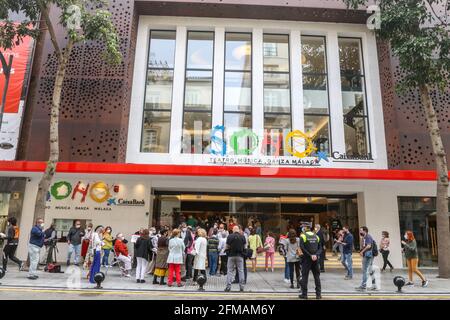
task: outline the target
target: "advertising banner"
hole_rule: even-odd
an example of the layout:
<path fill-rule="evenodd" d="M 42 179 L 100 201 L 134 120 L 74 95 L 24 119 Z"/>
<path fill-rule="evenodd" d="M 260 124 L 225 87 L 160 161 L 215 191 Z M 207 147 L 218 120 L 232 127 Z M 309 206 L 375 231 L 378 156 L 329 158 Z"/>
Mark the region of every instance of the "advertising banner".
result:
<path fill-rule="evenodd" d="M 21 44 L 10 50 L 0 50 L 8 63 L 12 54 L 13 57 L 11 74 L 6 95 L 6 101 L 0 133 L 0 160 L 15 160 L 21 125 L 23 114 L 25 94 L 23 94 L 23 90 L 26 79 L 26 74 L 29 60 L 31 56 L 33 40 L 27 36 Z M 3 92 L 5 87 L 5 77 L 3 73 L 3 69 L 0 64 L 0 101 L 3 96 Z"/>

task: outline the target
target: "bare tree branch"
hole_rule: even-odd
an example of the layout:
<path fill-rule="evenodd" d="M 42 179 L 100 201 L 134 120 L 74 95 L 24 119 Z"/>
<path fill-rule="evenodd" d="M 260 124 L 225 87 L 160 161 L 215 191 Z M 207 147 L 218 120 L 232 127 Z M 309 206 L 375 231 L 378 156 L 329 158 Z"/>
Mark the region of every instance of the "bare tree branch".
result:
<path fill-rule="evenodd" d="M 40 8 L 41 8 L 41 12 L 43 16 L 50 35 L 51 40 L 58 58 L 61 61 L 63 57 L 62 54 L 61 50 L 59 46 L 56 38 L 56 34 L 52 23 L 49 14 L 49 8 L 45 6 L 42 2 L 39 2 Z"/>

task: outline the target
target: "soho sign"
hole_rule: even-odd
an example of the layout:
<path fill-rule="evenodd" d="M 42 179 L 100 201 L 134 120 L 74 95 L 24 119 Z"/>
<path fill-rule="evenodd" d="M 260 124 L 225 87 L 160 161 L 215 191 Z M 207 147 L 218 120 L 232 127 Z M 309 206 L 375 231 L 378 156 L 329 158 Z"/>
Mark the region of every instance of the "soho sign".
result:
<path fill-rule="evenodd" d="M 281 134 L 277 137 L 271 136 L 268 131 L 265 131 L 264 136 L 261 143 L 258 135 L 249 129 L 241 129 L 232 134 L 229 140 L 229 145 L 233 151 L 234 155 L 252 155 L 259 147 L 261 155 L 264 155 L 265 147 L 266 149 L 269 144 L 274 150 L 273 156 L 279 156 L 283 138 Z M 284 138 L 284 145 L 288 153 L 297 158 L 304 158 L 313 154 L 318 150 L 315 145 L 311 137 L 299 130 L 298 130 L 288 132 Z M 214 155 L 224 156 L 229 153 L 228 144 L 224 139 L 225 133 L 225 126 L 215 126 L 211 132 L 211 148 L 210 153 Z M 305 140 L 305 146 L 304 150 L 297 150 L 293 142 L 296 140 Z M 247 147 L 247 143 L 243 147 L 241 141 L 251 141 L 248 145 L 252 147 Z"/>

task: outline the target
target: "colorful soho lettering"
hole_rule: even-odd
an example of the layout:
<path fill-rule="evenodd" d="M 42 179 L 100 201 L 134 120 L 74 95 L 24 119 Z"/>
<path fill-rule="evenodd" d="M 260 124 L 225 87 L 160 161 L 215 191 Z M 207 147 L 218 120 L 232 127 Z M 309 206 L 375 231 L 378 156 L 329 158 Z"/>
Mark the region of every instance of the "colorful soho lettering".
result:
<path fill-rule="evenodd" d="M 295 130 L 288 133 L 285 138 L 284 145 L 286 146 L 286 150 L 293 156 L 300 158 L 305 158 L 317 151 L 313 141 L 308 135 L 299 130 Z M 242 129 L 241 130 L 234 132 L 231 136 L 229 140 L 230 145 L 235 155 L 251 155 L 258 147 L 260 139 L 251 129 Z M 224 138 L 225 126 L 215 126 L 211 132 L 211 145 L 214 145 L 218 149 L 211 148 L 211 154 L 216 155 L 225 156 L 227 153 L 227 142 L 223 139 L 215 134 L 220 133 Z M 270 145 L 275 148 L 274 156 L 280 156 L 281 139 L 273 139 L 270 135 L 268 131 L 265 131 L 260 151 L 263 156 L 266 145 Z M 290 143 L 292 139 L 305 139 L 305 150 L 301 152 L 295 149 L 295 145 Z M 239 142 L 248 139 L 252 142 L 248 145 L 255 147 L 249 148 L 241 148 Z"/>
<path fill-rule="evenodd" d="M 81 186 L 80 180 L 73 189 L 72 186 L 69 182 L 65 181 L 60 181 L 53 184 L 50 190 L 51 195 L 57 200 L 62 200 L 68 198 L 71 194 L 71 198 L 73 201 L 78 193 L 82 195 L 81 202 L 84 203 L 88 194 L 91 199 L 96 202 L 99 203 L 105 202 L 111 196 L 109 188 L 107 184 L 103 182 L 95 182 L 91 187 L 88 183 L 85 188 Z M 63 194 L 59 194 L 58 190 L 65 185 L 67 191 Z M 98 192 L 104 196 L 99 197 L 96 193 Z"/>

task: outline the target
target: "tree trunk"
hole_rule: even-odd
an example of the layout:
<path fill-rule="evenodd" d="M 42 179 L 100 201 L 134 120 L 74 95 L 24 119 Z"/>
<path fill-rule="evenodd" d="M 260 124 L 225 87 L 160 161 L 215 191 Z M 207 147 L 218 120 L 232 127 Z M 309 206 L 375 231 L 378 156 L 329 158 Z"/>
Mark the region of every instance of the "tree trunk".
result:
<path fill-rule="evenodd" d="M 430 95 L 429 86 L 423 85 L 420 88 L 421 99 L 424 108 L 436 164 L 437 178 L 437 196 L 436 200 L 437 212 L 437 231 L 439 278 L 450 278 L 450 234 L 448 202 L 448 188 L 449 184 L 447 159 L 439 128 L 437 116 Z"/>

